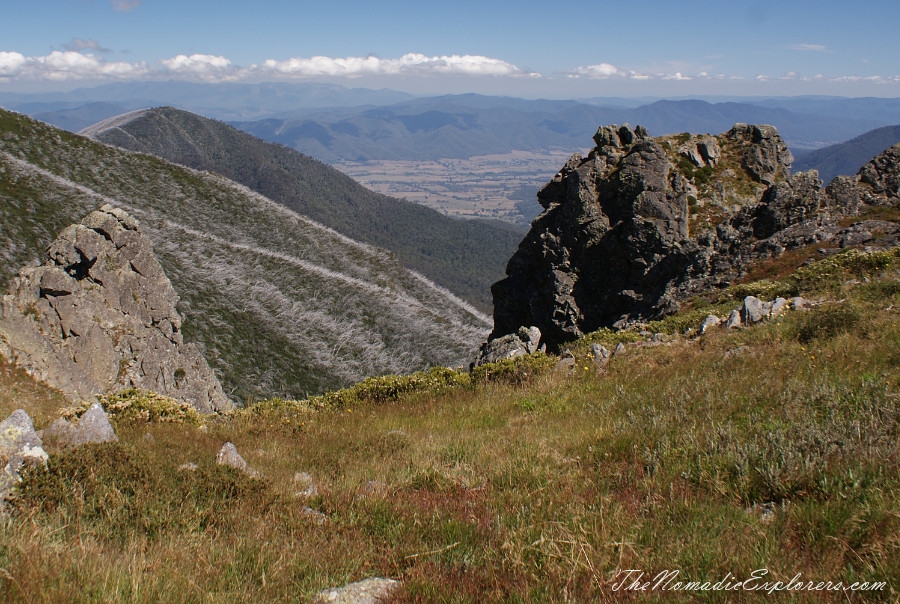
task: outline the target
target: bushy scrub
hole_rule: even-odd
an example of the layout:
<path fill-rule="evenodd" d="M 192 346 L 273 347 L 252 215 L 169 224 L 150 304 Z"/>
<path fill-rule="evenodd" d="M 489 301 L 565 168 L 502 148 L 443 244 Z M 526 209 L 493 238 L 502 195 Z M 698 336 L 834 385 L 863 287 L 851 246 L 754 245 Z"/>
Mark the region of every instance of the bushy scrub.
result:
<path fill-rule="evenodd" d="M 180 402 L 173 399 L 148 390 L 129 388 L 117 393 L 98 397 L 99 401 L 113 422 L 141 422 L 174 423 L 186 424 L 197 426 L 203 425 L 203 417 L 190 403 Z M 64 409 L 61 414 L 68 419 L 77 418 L 84 414 L 93 402 L 86 401 L 77 405 Z"/>

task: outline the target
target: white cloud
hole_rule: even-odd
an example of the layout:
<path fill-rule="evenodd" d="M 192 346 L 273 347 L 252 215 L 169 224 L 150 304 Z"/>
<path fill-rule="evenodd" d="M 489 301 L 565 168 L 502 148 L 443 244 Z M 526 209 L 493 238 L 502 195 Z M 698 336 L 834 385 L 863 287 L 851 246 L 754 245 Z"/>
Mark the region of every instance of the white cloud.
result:
<path fill-rule="evenodd" d="M 673 74 L 661 74 L 660 78 L 664 80 L 686 81 L 694 79 L 690 76 L 684 76 L 681 72 L 677 72 Z"/>
<path fill-rule="evenodd" d="M 183 55 L 160 61 L 166 73 L 170 75 L 183 76 L 189 78 L 197 78 L 207 81 L 233 81 L 241 78 L 241 70 L 235 66 L 226 57 L 203 54 Z"/>
<path fill-rule="evenodd" d="M 416 53 L 408 53 L 397 59 L 383 59 L 375 56 L 336 58 L 317 56 L 306 58 L 293 58 L 282 61 L 268 60 L 258 66 L 251 66 L 251 70 L 291 77 L 331 76 L 358 77 L 369 75 L 425 75 L 438 74 L 512 76 L 528 75 L 537 76 L 538 74 L 526 73 L 516 66 L 500 59 L 474 55 L 428 56 Z"/>
<path fill-rule="evenodd" d="M 617 67 L 608 63 L 601 63 L 599 64 L 578 67 L 567 74 L 573 77 L 586 77 L 594 79 L 603 79 L 618 75 L 621 75 Z"/>
<path fill-rule="evenodd" d="M 5 78 L 17 76 L 27 61 L 25 56 L 16 52 L 8 52 L 0 51 L 0 78 Z"/>
<path fill-rule="evenodd" d="M 15 52 L 0 52 L 0 77 L 12 79 L 31 80 L 60 81 L 92 79 L 131 79 L 143 77 L 148 73 L 147 65 L 141 62 L 137 63 L 107 61 L 93 54 L 70 51 L 53 51 L 49 55 L 38 57 L 27 57 Z"/>
<path fill-rule="evenodd" d="M 145 63 L 111 62 L 87 50 L 104 51 L 96 41 L 75 39 L 67 45 L 68 51 L 56 51 L 43 57 L 27 57 L 15 52 L 0 52 L 0 77 L 36 80 L 95 79 L 129 77 L 171 77 L 212 82 L 227 82 L 265 78 L 294 79 L 321 76 L 353 78 L 370 75 L 404 75 L 419 76 L 442 75 L 540 77 L 503 60 L 490 57 L 471 55 L 428 56 L 412 52 L 396 59 L 383 59 L 376 56 L 336 58 L 317 56 L 306 58 L 293 58 L 281 61 L 271 59 L 245 68 L 240 67 L 224 56 L 204 54 L 180 55 L 159 61 L 156 67 L 150 69 Z"/>

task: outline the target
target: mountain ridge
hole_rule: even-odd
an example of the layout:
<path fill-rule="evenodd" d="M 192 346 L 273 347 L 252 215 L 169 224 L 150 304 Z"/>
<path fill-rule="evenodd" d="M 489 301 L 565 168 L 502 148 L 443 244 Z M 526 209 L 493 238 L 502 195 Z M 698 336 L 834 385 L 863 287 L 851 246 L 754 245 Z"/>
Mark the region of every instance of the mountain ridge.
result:
<path fill-rule="evenodd" d="M 408 372 L 437 364 L 454 366 L 466 363 L 491 322 L 484 315 L 400 265 L 388 252 L 349 239 L 221 176 L 187 169 L 148 155 L 128 152 L 59 130 L 15 114 L 0 111 L 0 210 L 3 223 L 0 290 L 20 266 L 35 262 L 55 234 L 106 202 L 121 207 L 137 218 L 153 243 L 154 251 L 181 299 L 184 336 L 199 345 L 230 398 L 239 401 L 274 395 L 298 397 L 353 383 L 371 375 Z"/>
<path fill-rule="evenodd" d="M 900 141 L 900 125 L 893 125 L 871 130 L 847 141 L 812 151 L 799 157 L 795 162 L 795 167 L 799 170 L 807 170 L 814 169 L 818 171 L 820 177 L 825 183 L 829 183 L 833 178 L 840 175 L 851 176 L 855 174 L 870 160 L 888 148 Z"/>
<path fill-rule="evenodd" d="M 108 119 L 81 132 L 98 140 L 136 151 L 152 154 L 191 168 L 216 172 L 349 237 L 390 250 L 406 265 L 486 311 L 490 310 L 489 285 L 503 272 L 503 259 L 515 249 L 521 234 L 516 228 L 478 221 L 463 221 L 445 216 L 430 208 L 372 192 L 342 173 L 316 160 L 284 147 L 257 139 L 224 123 L 172 108 L 157 108 L 131 112 Z"/>

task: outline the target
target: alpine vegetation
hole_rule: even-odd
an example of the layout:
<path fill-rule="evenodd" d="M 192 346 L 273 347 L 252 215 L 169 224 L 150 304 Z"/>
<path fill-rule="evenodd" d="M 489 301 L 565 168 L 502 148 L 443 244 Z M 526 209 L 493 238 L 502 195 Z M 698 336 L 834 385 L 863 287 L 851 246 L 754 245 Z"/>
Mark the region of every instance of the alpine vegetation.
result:
<path fill-rule="evenodd" d="M 9 293 L 9 282 L 23 264 L 37 265 L 45 249 L 61 230 L 107 203 L 130 213 L 153 243 L 154 252 L 180 298 L 184 339 L 198 344 L 229 396 L 239 401 L 274 395 L 295 398 L 351 384 L 368 376 L 387 373 L 406 373 L 434 365 L 455 366 L 466 363 L 491 326 L 490 319 L 454 296 L 401 265 L 391 253 L 345 237 L 223 177 L 179 167 L 151 156 L 123 151 L 73 135 L 13 113 L 0 110 L 0 261 L 0 294 Z"/>

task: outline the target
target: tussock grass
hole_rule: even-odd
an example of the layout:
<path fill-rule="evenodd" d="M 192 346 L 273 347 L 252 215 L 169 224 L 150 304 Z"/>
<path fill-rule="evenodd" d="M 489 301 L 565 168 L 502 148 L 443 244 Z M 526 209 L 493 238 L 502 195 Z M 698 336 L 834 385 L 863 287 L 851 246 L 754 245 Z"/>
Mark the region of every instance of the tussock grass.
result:
<path fill-rule="evenodd" d="M 730 573 L 739 580 L 764 567 L 772 580 L 855 581 L 885 581 L 878 592 L 730 593 L 727 601 L 895 602 L 900 594 L 900 320 L 900 290 L 895 260 L 846 255 L 795 276 L 799 294 L 825 298 L 821 306 L 743 330 L 715 330 L 699 338 L 669 338 L 661 344 L 632 344 L 598 373 L 588 357 L 590 343 L 638 340 L 637 332 L 599 333 L 572 345 L 577 370 L 571 375 L 552 370 L 552 358 L 539 356 L 485 368 L 480 377 L 437 368 L 414 376 L 378 378 L 330 396 L 302 401 L 269 400 L 207 422 L 205 429 L 178 423 L 124 422 L 118 425 L 120 442 L 53 455 L 48 469 L 29 473 L 0 532 L 0 601 L 129 601 L 214 602 L 307 601 L 320 589 L 376 575 L 402 579 L 398 602 L 517 602 L 724 601 L 725 592 L 614 592 L 617 570 L 642 569 L 651 577 L 664 570 L 680 570 L 680 579 L 715 582 Z M 231 441 L 261 477 L 253 478 L 213 464 L 214 455 L 224 441 Z M 296 472 L 311 473 L 319 491 L 308 498 L 297 498 Z M 323 525 L 303 510 L 305 505 L 327 516 Z M 199 465 L 194 472 L 178 468 L 187 461 Z"/>

